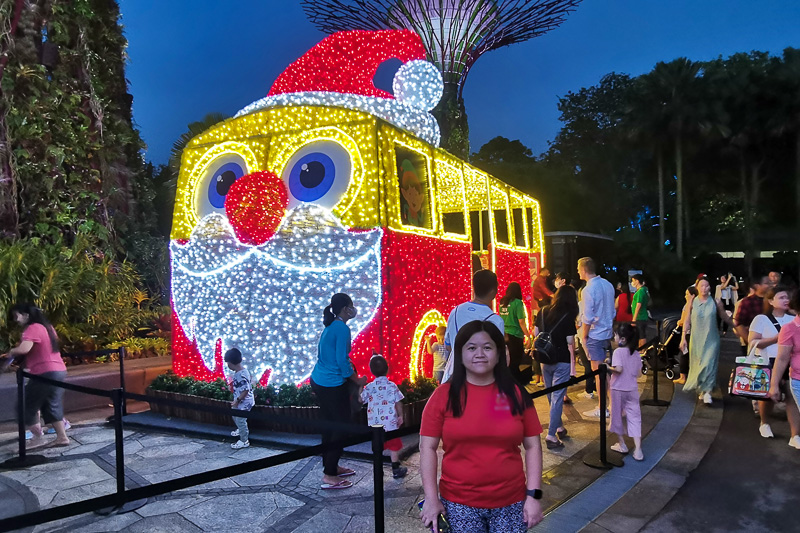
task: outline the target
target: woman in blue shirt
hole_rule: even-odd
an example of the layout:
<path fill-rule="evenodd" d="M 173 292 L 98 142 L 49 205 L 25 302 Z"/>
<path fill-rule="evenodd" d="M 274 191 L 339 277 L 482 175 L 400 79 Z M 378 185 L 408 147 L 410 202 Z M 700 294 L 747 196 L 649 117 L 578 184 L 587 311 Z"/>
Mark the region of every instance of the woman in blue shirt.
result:
<path fill-rule="evenodd" d="M 321 335 L 318 346 L 318 359 L 311 374 L 310 384 L 316 396 L 322 419 L 333 422 L 350 423 L 350 405 L 347 379 L 361 386 L 366 385 L 366 377 L 359 377 L 349 358 L 351 346 L 351 332 L 345 322 L 357 316 L 357 311 L 350 297 L 342 292 L 332 296 L 330 305 L 325 308 L 323 314 L 324 329 Z M 339 467 L 338 462 L 342 454 L 342 448 L 334 448 L 323 453 L 323 480 L 321 489 L 340 489 L 352 487 L 352 482 L 343 478 L 356 474 L 353 470 Z M 327 432 L 322 435 L 322 444 L 343 438 L 341 434 Z"/>

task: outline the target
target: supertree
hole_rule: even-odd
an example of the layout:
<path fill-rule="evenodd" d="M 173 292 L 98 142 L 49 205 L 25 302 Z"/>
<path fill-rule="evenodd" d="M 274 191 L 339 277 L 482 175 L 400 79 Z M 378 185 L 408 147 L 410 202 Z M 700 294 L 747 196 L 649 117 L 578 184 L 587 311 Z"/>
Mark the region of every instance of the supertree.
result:
<path fill-rule="evenodd" d="M 445 84 L 444 96 L 434 112 L 441 123 L 443 146 L 455 154 L 463 157 L 468 155 L 469 150 L 467 121 L 462 93 L 466 77 L 473 64 L 485 52 L 539 36 L 559 26 L 582 0 L 302 0 L 301 4 L 309 19 L 322 31 L 328 33 L 347 30 L 411 29 L 421 36 L 429 55 L 429 60 L 439 67 L 442 72 Z"/>

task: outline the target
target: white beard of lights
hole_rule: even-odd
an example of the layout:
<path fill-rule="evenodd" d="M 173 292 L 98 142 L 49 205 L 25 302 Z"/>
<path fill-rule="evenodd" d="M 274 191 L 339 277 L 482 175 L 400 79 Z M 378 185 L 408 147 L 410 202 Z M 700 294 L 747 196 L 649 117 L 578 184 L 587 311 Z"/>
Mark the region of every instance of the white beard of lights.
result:
<path fill-rule="evenodd" d="M 354 338 L 370 322 L 379 307 L 381 298 L 380 251 L 382 231 L 348 232 L 325 208 L 305 203 L 289 211 L 275 234 L 261 246 L 246 245 L 239 242 L 225 216 L 218 214 L 208 215 L 198 224 L 186 246 L 171 242 L 173 299 L 174 309 L 189 341 L 194 341 L 205 365 L 213 371 L 217 339 L 222 339 L 222 353 L 233 347 L 241 349 L 244 362 L 256 379 L 271 368 L 270 380 L 271 384 L 300 383 L 308 377 L 317 359 L 317 344 L 322 328 L 322 311 L 336 291 L 349 294 L 358 310 L 358 317 L 348 322 Z"/>

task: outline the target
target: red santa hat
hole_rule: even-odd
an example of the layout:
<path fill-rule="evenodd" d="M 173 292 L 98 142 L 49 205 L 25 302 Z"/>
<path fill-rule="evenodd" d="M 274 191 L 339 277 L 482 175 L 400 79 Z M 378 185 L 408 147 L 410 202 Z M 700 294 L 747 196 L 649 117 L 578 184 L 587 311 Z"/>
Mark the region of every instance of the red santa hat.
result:
<path fill-rule="evenodd" d="M 266 97 L 246 107 L 236 115 L 240 116 L 271 107 L 307 105 L 341 107 L 368 112 L 414 134 L 437 147 L 440 135 L 438 123 L 429 111 L 435 107 L 444 92 L 441 74 L 434 65 L 424 60 L 426 53 L 420 36 L 409 30 L 362 31 L 355 30 L 332 34 L 324 39 L 286 69 L 273 84 Z M 376 71 L 383 62 L 393 58 L 399 59 L 403 64 L 394 76 L 392 94 L 375 87 L 373 81 Z"/>

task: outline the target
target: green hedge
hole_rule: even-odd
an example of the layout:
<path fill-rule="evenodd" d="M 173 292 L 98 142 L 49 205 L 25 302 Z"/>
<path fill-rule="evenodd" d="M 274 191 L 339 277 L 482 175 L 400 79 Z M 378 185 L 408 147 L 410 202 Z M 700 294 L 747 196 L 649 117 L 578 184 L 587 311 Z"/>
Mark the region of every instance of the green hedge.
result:
<path fill-rule="evenodd" d="M 232 402 L 232 395 L 228 383 L 221 378 L 211 382 L 200 381 L 190 376 L 180 377 L 171 371 L 157 376 L 150 385 L 150 389 L 168 392 L 173 392 Z M 298 386 L 285 384 L 278 387 L 271 385 L 265 387 L 258 385 L 254 386 L 255 405 L 262 405 L 279 407 L 298 406 L 316 406 L 316 399 L 309 385 Z M 432 379 L 421 379 L 414 383 L 407 379 L 400 384 L 399 388 L 405 397 L 404 403 L 411 403 L 429 398 L 436 387 L 436 381 Z"/>

